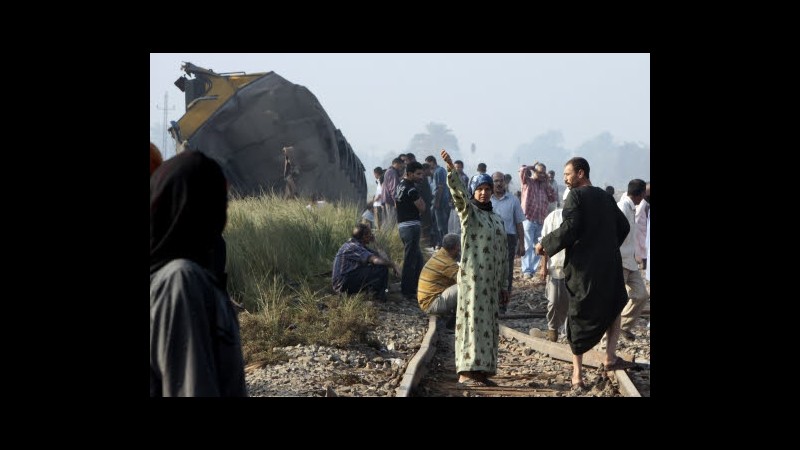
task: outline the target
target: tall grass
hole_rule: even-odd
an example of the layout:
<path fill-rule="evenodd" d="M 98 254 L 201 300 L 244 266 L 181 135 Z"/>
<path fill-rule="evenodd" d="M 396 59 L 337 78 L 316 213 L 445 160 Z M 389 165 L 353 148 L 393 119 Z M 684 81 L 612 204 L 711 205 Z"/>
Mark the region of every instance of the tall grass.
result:
<path fill-rule="evenodd" d="M 354 204 L 330 204 L 309 209 L 304 201 L 283 199 L 270 195 L 231 200 L 228 211 L 228 222 L 224 235 L 227 245 L 228 290 L 235 301 L 244 305 L 246 311 L 241 317 L 243 348 L 246 362 L 274 362 L 282 359 L 282 354 L 274 348 L 290 345 L 315 343 L 327 345 L 342 346 L 354 341 L 364 341 L 368 330 L 375 325 L 376 310 L 367 303 L 364 295 L 340 296 L 331 290 L 331 273 L 333 260 L 339 247 L 350 238 L 352 230 L 360 218 L 360 209 Z M 377 232 L 375 246 L 384 250 L 390 258 L 399 263 L 403 254 L 403 246 L 396 228 Z"/>

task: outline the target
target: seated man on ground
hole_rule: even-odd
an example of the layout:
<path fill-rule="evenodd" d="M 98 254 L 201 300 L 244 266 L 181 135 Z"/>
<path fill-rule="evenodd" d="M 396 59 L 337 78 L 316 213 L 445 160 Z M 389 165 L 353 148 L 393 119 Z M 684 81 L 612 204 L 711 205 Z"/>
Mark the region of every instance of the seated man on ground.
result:
<path fill-rule="evenodd" d="M 399 269 L 395 262 L 381 256 L 375 251 L 365 246 L 375 239 L 369 224 L 359 223 L 353 230 L 351 239 L 344 243 L 337 252 L 333 263 L 332 286 L 334 291 L 351 294 L 359 292 L 365 289 L 373 293 L 378 300 L 385 301 L 387 296 L 388 274 L 389 266 L 393 271 L 395 276 L 399 276 Z"/>
<path fill-rule="evenodd" d="M 459 235 L 450 233 L 442 238 L 442 248 L 435 252 L 423 267 L 419 279 L 417 290 L 417 297 L 420 308 L 426 313 L 431 315 L 446 316 L 455 318 L 455 311 L 457 304 L 457 273 L 459 268 L 458 264 L 461 248 Z"/>

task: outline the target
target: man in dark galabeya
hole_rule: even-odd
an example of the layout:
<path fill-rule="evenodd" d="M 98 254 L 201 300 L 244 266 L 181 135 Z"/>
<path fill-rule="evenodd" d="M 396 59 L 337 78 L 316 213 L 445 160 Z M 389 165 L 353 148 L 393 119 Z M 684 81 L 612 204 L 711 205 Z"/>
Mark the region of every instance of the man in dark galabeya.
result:
<path fill-rule="evenodd" d="M 629 223 L 610 195 L 602 189 L 591 185 L 589 164 L 584 158 L 574 157 L 567 162 L 564 169 L 564 182 L 570 190 L 564 204 L 563 221 L 560 227 L 542 238 L 535 250 L 539 255 L 553 255 L 565 248 L 564 274 L 567 288 L 571 295 L 567 323 L 567 335 L 573 355 L 573 367 L 572 382 L 573 388 L 585 389 L 582 379 L 582 355 L 596 345 L 607 331 L 608 339 L 604 364 L 607 370 L 625 369 L 633 365 L 615 355 L 620 329 L 620 314 L 628 299 L 623 276 L 620 246 L 630 230 Z"/>

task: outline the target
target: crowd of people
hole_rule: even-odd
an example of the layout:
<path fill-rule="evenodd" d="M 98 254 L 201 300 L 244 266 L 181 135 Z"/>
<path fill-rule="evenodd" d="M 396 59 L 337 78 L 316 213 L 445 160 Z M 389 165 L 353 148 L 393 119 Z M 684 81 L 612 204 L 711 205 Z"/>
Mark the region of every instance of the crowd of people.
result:
<path fill-rule="evenodd" d="M 492 385 L 490 378 L 496 371 L 499 314 L 503 314 L 511 292 L 514 258 L 519 255 L 522 277 L 533 279 L 535 285 L 544 284 L 548 302 L 546 339 L 555 342 L 564 334 L 574 354 L 572 383 L 576 389 L 582 389 L 582 354 L 596 346 L 606 352 L 605 366 L 609 369 L 627 368 L 631 364 L 616 355 L 618 337 L 635 340 L 631 329 L 649 298 L 641 270 L 646 270 L 649 283 L 649 184 L 638 178 L 630 181 L 626 195 L 615 203 L 613 187 L 597 188 L 591 185 L 589 161 L 579 157 L 568 160 L 564 167 L 563 177 L 566 188 L 560 192 L 554 169 L 549 171 L 541 161 L 518 168 L 519 189 L 514 196 L 507 190 L 512 177 L 499 171 L 489 176 L 484 162 L 472 178 L 464 173 L 462 161 L 452 161 L 448 153 L 442 149 L 443 168 L 431 154 L 420 168 L 413 154 L 401 154 L 388 169 L 375 168 L 377 191 L 372 205 L 381 211 L 406 209 L 406 214 L 383 213 L 385 226 L 396 226 L 405 246 L 401 291 L 406 299 L 415 293 L 421 309 L 427 313 L 455 319 L 456 364 L 460 383 Z M 437 251 L 420 270 L 420 245 Z M 406 167 L 402 181 L 387 189 L 387 179 L 398 179 Z M 448 189 L 443 189 L 443 174 Z"/>
<path fill-rule="evenodd" d="M 455 335 L 456 370 L 462 385 L 496 385 L 490 378 L 497 373 L 500 314 L 505 313 L 512 289 L 515 258 L 519 257 L 522 276 L 544 285 L 548 301 L 546 339 L 556 342 L 564 334 L 573 353 L 572 387 L 583 390 L 582 354 L 596 346 L 605 350 L 606 369 L 628 368 L 631 364 L 616 355 L 618 337 L 636 339 L 631 330 L 649 297 L 641 271 L 650 279 L 649 183 L 637 178 L 630 181 L 626 194 L 616 203 L 611 192 L 591 185 L 589 161 L 577 156 L 564 164 L 563 178 L 566 188 L 561 196 L 554 172 L 539 162 L 518 168 L 519 191 L 510 192 L 513 176 L 497 171 L 489 175 L 483 162 L 474 176 L 465 175 L 462 161 L 453 161 L 446 150 L 440 150 L 441 166 L 434 155 L 427 156 L 423 165 L 412 153 L 400 154 L 388 168 L 375 167 L 376 190 L 351 234 L 333 257 L 331 289 L 344 295 L 364 292 L 376 301 L 388 301 L 390 270 L 398 280 L 403 300 L 417 302 L 422 312 L 441 317 Z M 151 396 L 246 396 L 238 318 L 225 286 L 225 243 L 221 236 L 226 222 L 228 184 L 218 163 L 198 152 L 183 152 L 165 162 L 151 142 L 151 303 Z M 401 266 L 374 247 L 374 229 L 395 229 L 404 247 Z M 422 250 L 431 247 L 432 256 L 425 263 Z"/>

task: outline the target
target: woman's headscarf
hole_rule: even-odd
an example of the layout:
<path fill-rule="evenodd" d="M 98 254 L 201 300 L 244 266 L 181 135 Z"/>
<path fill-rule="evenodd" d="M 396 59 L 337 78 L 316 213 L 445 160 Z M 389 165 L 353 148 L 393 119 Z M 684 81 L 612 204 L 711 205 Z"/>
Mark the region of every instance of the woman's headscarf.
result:
<path fill-rule="evenodd" d="M 470 202 L 481 210 L 491 212 L 493 208 L 490 200 L 483 204 L 474 198 L 474 193 L 476 189 L 480 186 L 484 184 L 488 184 L 492 189 L 493 185 L 493 181 L 490 175 L 483 173 L 478 173 L 472 177 L 470 181 L 469 188 Z"/>
<path fill-rule="evenodd" d="M 469 194 L 470 198 L 474 198 L 474 193 L 477 188 L 478 187 L 483 184 L 487 184 L 491 187 L 493 187 L 493 181 L 490 175 L 483 173 L 478 173 L 471 178 L 469 185 Z"/>
<path fill-rule="evenodd" d="M 173 259 L 182 258 L 190 259 L 207 268 L 212 269 L 212 252 L 226 224 L 228 199 L 226 179 L 220 167 L 215 161 L 196 151 L 186 151 L 162 163 L 160 167 L 150 178 L 150 274 L 155 272 Z"/>

